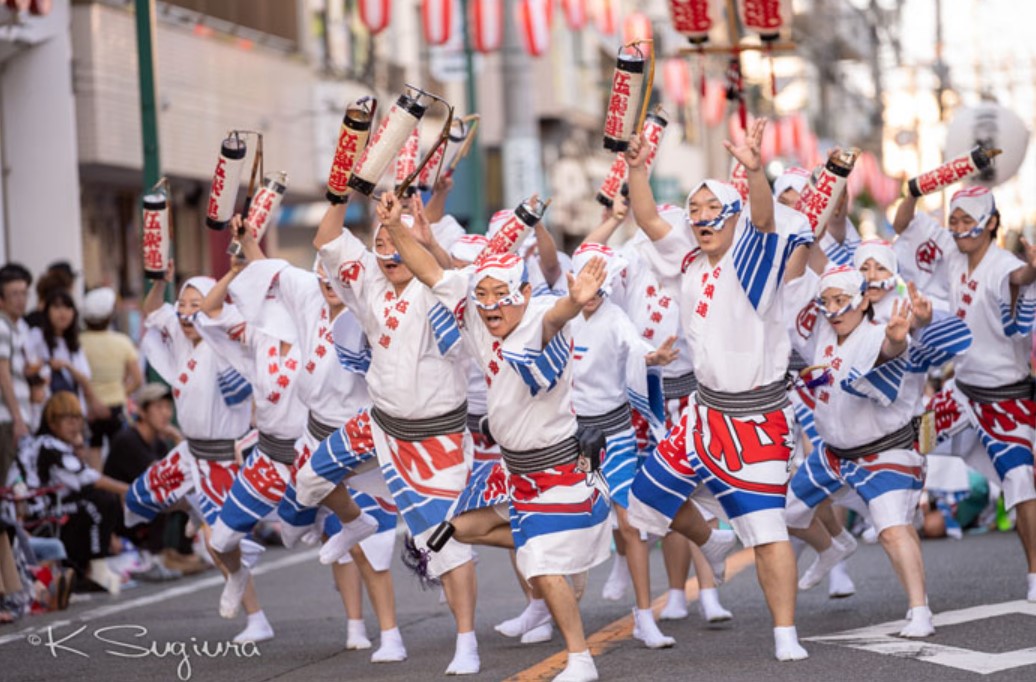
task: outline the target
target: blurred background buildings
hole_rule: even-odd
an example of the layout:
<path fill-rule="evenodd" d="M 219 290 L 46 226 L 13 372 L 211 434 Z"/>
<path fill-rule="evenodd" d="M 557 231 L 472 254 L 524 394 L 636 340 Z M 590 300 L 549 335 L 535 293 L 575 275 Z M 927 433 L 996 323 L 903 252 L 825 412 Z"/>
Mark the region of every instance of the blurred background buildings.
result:
<path fill-rule="evenodd" d="M 476 0 L 453 1 L 454 29 L 443 45 L 429 45 L 418 0 L 172 0 L 153 3 L 154 77 L 162 174 L 172 181 L 176 268 L 184 274 L 223 271 L 228 237 L 203 226 L 208 190 L 220 141 L 232 127 L 264 132 L 266 169 L 287 171 L 291 182 L 278 225 L 266 237 L 266 250 L 308 265 L 311 238 L 325 206 L 322 196 L 345 105 L 368 93 L 389 104 L 409 82 L 446 97 L 461 114 L 469 113 L 463 10 Z M 778 44 L 794 42 L 794 51 L 743 51 L 744 98 L 751 114 L 773 118 L 765 146 L 771 175 L 790 165 L 815 165 L 834 145 L 859 147 L 866 153 L 852 176 L 856 214 L 867 233 L 882 233 L 902 179 L 942 162 L 947 128 L 958 111 L 995 100 L 1023 117 L 1021 134 L 995 120 L 1023 158 L 1036 110 L 1036 46 L 1024 33 L 1035 21 L 1036 3 L 1001 0 L 785 0 L 789 22 Z M 537 190 L 554 198 L 547 220 L 561 243 L 572 246 L 601 218 L 594 196 L 613 159 L 600 142 L 615 53 L 626 35 L 651 30 L 658 58 L 653 94 L 670 121 L 652 180 L 660 201 L 681 202 L 688 187 L 706 175 L 726 177 L 730 164 L 720 142 L 739 131 L 737 105 L 726 100 L 728 55 L 697 53 L 673 30 L 668 0 L 541 0 L 552 19 L 531 48 L 515 7 L 537 0 L 503 0 L 503 40 L 498 49 L 472 56 L 477 111 L 481 115 L 476 168 L 470 157 L 460 167 L 448 210 L 472 229 L 483 231 L 486 216 Z M 0 259 L 21 261 L 37 272 L 53 260 L 68 259 L 83 273 L 83 285 L 115 284 L 128 299 L 142 292 L 139 237 L 143 155 L 135 0 L 7 0 L 0 8 Z M 1030 154 L 1014 177 L 996 190 L 1006 225 L 1016 230 L 1036 222 L 1036 167 Z M 759 37 L 727 23 L 726 0 L 714 0 L 710 46 L 729 46 L 730 27 L 745 45 L 759 45 Z M 352 202 L 347 220 L 360 225 L 366 220 L 364 202 Z M 432 108 L 422 129 L 429 146 L 440 111 Z M 935 196 L 926 207 L 938 211 L 943 198 Z"/>

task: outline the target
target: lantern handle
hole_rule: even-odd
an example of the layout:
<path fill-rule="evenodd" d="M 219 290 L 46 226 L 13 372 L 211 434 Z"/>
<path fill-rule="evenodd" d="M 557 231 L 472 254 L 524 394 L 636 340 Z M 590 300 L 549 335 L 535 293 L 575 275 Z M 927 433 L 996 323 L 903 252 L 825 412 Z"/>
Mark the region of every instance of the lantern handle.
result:
<path fill-rule="evenodd" d="M 655 66 L 655 53 L 653 39 L 635 41 L 629 44 L 643 54 L 640 50 L 639 44 L 644 43 L 648 43 L 648 70 L 641 108 L 637 123 L 634 130 L 642 131 L 650 102 L 653 85 Z"/>
<path fill-rule="evenodd" d="M 450 162 L 447 172 L 447 176 L 452 175 L 460 161 L 466 157 L 474 143 L 475 135 L 478 129 L 480 121 L 480 114 L 472 114 L 457 120 L 462 122 L 464 133 L 463 141 L 460 147 Z"/>

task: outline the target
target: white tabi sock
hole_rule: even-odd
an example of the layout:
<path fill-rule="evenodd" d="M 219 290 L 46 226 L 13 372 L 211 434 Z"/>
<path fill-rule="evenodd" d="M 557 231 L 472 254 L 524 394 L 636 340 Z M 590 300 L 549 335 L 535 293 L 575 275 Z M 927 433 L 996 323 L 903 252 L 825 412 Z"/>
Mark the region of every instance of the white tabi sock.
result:
<path fill-rule="evenodd" d="M 928 606 L 921 606 L 919 607 L 912 607 L 907 614 L 907 625 L 900 631 L 899 636 L 909 638 L 922 638 L 931 636 L 936 632 L 932 620 L 932 613 Z"/>
<path fill-rule="evenodd" d="M 726 557 L 735 549 L 737 542 L 736 534 L 729 530 L 713 530 L 709 538 L 700 548 L 709 562 L 714 574 L 716 585 L 722 585 L 724 578 Z"/>
<path fill-rule="evenodd" d="M 660 631 L 654 619 L 652 609 L 641 609 L 633 608 L 634 626 L 633 637 L 641 641 L 647 648 L 652 649 L 668 648 L 675 644 L 675 639 L 665 635 Z"/>
<path fill-rule="evenodd" d="M 791 661 L 802 660 L 808 658 L 808 652 L 798 643 L 796 626 L 774 627 L 775 649 L 775 655 L 778 661 Z"/>
<path fill-rule="evenodd" d="M 246 626 L 244 630 L 234 637 L 233 641 L 237 643 L 250 642 L 259 642 L 266 641 L 274 637 L 274 632 L 263 611 L 260 610 L 256 612 L 248 615 Z"/>
<path fill-rule="evenodd" d="M 688 615 L 687 598 L 684 589 L 668 589 L 666 603 L 659 615 L 659 620 L 680 620 L 686 618 Z"/>
<path fill-rule="evenodd" d="M 516 617 L 502 622 L 493 628 L 499 633 L 508 637 L 519 637 L 532 630 L 549 622 L 551 615 L 544 599 L 532 599 L 520 615 Z"/>
<path fill-rule="evenodd" d="M 407 654 L 398 626 L 388 630 L 382 630 L 380 634 L 380 641 L 379 648 L 371 655 L 371 663 L 381 663 L 400 662 L 406 660 Z"/>
<path fill-rule="evenodd" d="M 219 611 L 222 618 L 231 619 L 237 616 L 241 605 L 241 600 L 246 589 L 250 575 L 250 571 L 246 566 L 242 565 L 239 570 L 227 576 L 225 585 L 220 598 Z"/>
<path fill-rule="evenodd" d="M 576 653 L 568 653 L 566 667 L 561 673 L 554 677 L 552 682 L 594 682 L 599 679 L 596 667 L 589 650 Z"/>
<path fill-rule="evenodd" d="M 829 574 L 829 598 L 842 598 L 852 596 L 855 592 L 855 586 L 853 581 L 847 572 L 845 562 L 843 561 L 835 565 Z"/>
<path fill-rule="evenodd" d="M 624 599 L 631 580 L 627 562 L 624 556 L 616 554 L 612 566 L 610 573 L 602 589 L 602 598 L 611 601 L 621 601 Z"/>
<path fill-rule="evenodd" d="M 446 671 L 446 675 L 460 675 L 477 674 L 480 670 L 480 661 L 476 636 L 474 631 L 457 634 L 455 654 Z"/>
<path fill-rule="evenodd" d="M 732 620 L 732 613 L 723 607 L 719 599 L 717 588 L 702 588 L 699 592 L 699 609 L 702 616 L 707 623 L 714 623 Z"/>
<path fill-rule="evenodd" d="M 347 622 L 347 641 L 346 646 L 347 650 L 363 650 L 370 649 L 372 645 L 367 634 L 365 623 L 364 619 L 349 619 Z"/>
<path fill-rule="evenodd" d="M 1036 573 L 1029 573 L 1027 576 L 1027 583 L 1028 587 L 1027 596 L 1027 600 L 1030 602 L 1036 602 Z"/>
<path fill-rule="evenodd" d="M 342 525 L 342 529 L 324 543 L 319 552 L 319 562 L 325 565 L 332 565 L 344 556 L 350 549 L 361 541 L 376 533 L 378 525 L 376 520 L 366 512 L 362 512 L 357 518 Z"/>
<path fill-rule="evenodd" d="M 522 644 L 535 644 L 551 641 L 554 632 L 552 622 L 548 620 L 546 624 L 533 628 L 522 635 L 520 640 Z"/>

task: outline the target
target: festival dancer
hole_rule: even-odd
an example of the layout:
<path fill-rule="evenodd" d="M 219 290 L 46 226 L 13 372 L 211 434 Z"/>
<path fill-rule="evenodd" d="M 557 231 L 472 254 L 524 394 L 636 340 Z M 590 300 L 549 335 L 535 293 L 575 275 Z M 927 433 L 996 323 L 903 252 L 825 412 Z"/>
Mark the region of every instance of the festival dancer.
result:
<path fill-rule="evenodd" d="M 584 242 L 573 254 L 573 268 L 577 274 L 595 258 L 604 260 L 607 275 L 604 284 L 571 323 L 574 348 L 573 399 L 580 429 L 595 428 L 601 430 L 606 440 L 606 451 L 601 467 L 626 552 L 626 558 L 635 592 L 634 637 L 651 649 L 671 647 L 676 641 L 660 631 L 655 621 L 650 602 L 649 546 L 627 519 L 629 489 L 638 468 L 638 456 L 631 414 L 631 404 L 643 415 L 649 415 L 661 429 L 662 398 L 660 375 L 648 378 L 648 367 L 663 366 L 673 361 L 679 352 L 674 349 L 676 335 L 666 338 L 657 349 L 642 338 L 622 309 L 609 300 L 615 281 L 626 266 L 625 260 L 608 247 L 601 244 Z"/>
<path fill-rule="evenodd" d="M 367 341 L 355 317 L 334 293 L 321 266 L 317 262 L 314 274 L 293 267 L 283 260 L 266 258 L 247 223 L 238 237 L 247 265 L 235 281 L 235 291 L 243 292 L 245 297 L 263 297 L 276 285 L 277 294 L 289 314 L 298 338 L 303 365 L 296 378 L 297 397 L 309 410 L 305 431 L 296 446 L 296 455 L 287 489 L 277 508 L 285 547 L 292 548 L 308 533 L 315 535 L 316 509 L 303 509 L 297 503 L 293 477 L 321 442 L 360 410 L 369 405 L 369 397 L 363 375 L 367 367 Z M 357 503 L 378 522 L 377 532 L 351 550 L 351 558 L 362 575 L 381 628 L 381 645 L 371 656 L 371 662 L 398 662 L 406 659 L 406 651 L 396 624 L 392 578 L 389 570 L 393 554 L 396 525 L 395 507 L 388 501 L 377 499 L 365 493 L 354 492 Z M 336 584 L 348 603 L 355 604 L 361 598 L 348 592 L 359 584 L 348 580 L 346 564 L 335 561 L 332 566 Z M 370 647 L 362 619 L 350 618 L 347 628 L 347 648 Z M 241 301 L 244 306 L 258 305 L 260 301 Z"/>
<path fill-rule="evenodd" d="M 585 638 L 576 593 L 566 580 L 606 561 L 609 553 L 608 497 L 587 461 L 581 470 L 577 423 L 572 408 L 572 373 L 570 369 L 570 323 L 605 282 L 604 261 L 594 257 L 575 279 L 569 274 L 567 296 L 533 298 L 524 261 L 516 254 L 483 254 L 476 269 L 444 271 L 402 224 L 396 198 L 386 193 L 378 210 L 403 260 L 413 272 L 463 324 L 464 339 L 477 355 L 489 386 L 488 414 L 491 433 L 500 446 L 510 501 L 510 522 L 491 507 L 472 510 L 453 518 L 451 527 L 462 541 L 516 549 L 518 569 L 542 598 L 567 642 L 567 667 L 554 679 L 559 682 L 590 681 L 599 678 Z M 476 306 L 476 315 L 467 310 L 469 296 Z"/>
<path fill-rule="evenodd" d="M 962 395 L 961 406 L 974 426 L 1002 484 L 1006 509 L 1015 509 L 1018 532 L 1028 564 L 1027 599 L 1036 603 L 1036 481 L 1034 477 L 1033 441 L 1036 436 L 1036 405 L 1029 361 L 1036 304 L 1036 247 L 1023 240 L 1025 261 L 997 246 L 996 239 L 1001 220 L 992 192 L 975 185 L 956 192 L 950 201 L 948 231 L 924 213 L 915 215 L 917 198 L 907 195 L 898 207 L 893 226 L 899 237 L 918 244 L 935 243 L 939 254 L 932 261 L 932 272 L 945 272 L 950 312 L 968 325 L 974 339 L 971 351 L 964 354 L 955 365 L 955 388 Z"/>
<path fill-rule="evenodd" d="M 330 206 L 313 241 L 335 293 L 357 317 L 372 347 L 367 382 L 373 406 L 362 411 L 320 444 L 296 476 L 298 504 L 313 507 L 323 504 L 332 510 L 342 523 L 343 531 L 330 538 L 321 551 L 324 560 L 334 561 L 376 530 L 376 522 L 360 509 L 343 483 L 378 466 L 419 551 L 426 546 L 427 538 L 444 518 L 468 479 L 472 444 L 466 433 L 467 374 L 458 330 L 451 314 L 401 261 L 392 237 L 382 225 L 375 226 L 373 251 L 368 250 L 353 234 L 343 228 L 345 205 Z M 476 577 L 470 546 L 453 542 L 429 560 L 428 573 L 440 579 L 457 625 L 457 644 L 446 674 L 476 674 L 481 667 L 474 627 Z M 433 242 L 429 224 L 405 217 L 428 243 Z"/>
<path fill-rule="evenodd" d="M 132 483 L 125 499 L 126 526 L 152 521 L 160 512 L 185 506 L 188 500 L 195 500 L 204 523 L 202 527 L 206 545 L 226 578 L 229 572 L 211 546 L 211 528 L 216 522 L 239 468 L 235 455 L 235 442 L 250 430 L 252 385 L 201 338 L 195 324 L 203 299 L 217 284 L 209 277 L 191 277 L 181 287 L 175 307 L 163 302 L 166 287 L 172 281 L 174 264 L 170 262 L 165 278 L 154 283 L 143 303 L 145 333 L 141 345 L 142 352 L 151 367 L 171 386 L 179 425 L 185 439 L 165 457 L 152 465 Z M 252 580 L 247 579 L 242 600 L 248 619 L 247 626 L 233 641 L 263 641 L 273 637 L 273 630 L 260 607 Z M 244 561 L 254 563 L 261 548 L 253 544 Z"/>
<path fill-rule="evenodd" d="M 295 454 L 295 443 L 305 429 L 307 412 L 297 395 L 297 379 L 303 364 L 298 335 L 283 302 L 278 299 L 275 285 L 268 291 L 250 291 L 234 282 L 247 263 L 231 255 L 229 270 L 205 296 L 195 323 L 199 333 L 227 363 L 248 380 L 254 389 L 255 417 L 258 433 L 258 444 L 238 474 L 213 527 L 212 545 L 229 571 L 218 609 L 223 618 L 233 618 L 237 613 L 251 570 L 241 560 L 241 542 L 259 522 L 276 509 L 285 492 Z M 242 217 L 235 216 L 230 227 L 236 233 L 241 233 Z M 226 304 L 228 293 L 233 296 L 234 304 Z"/>
<path fill-rule="evenodd" d="M 692 350 L 698 387 L 692 404 L 638 473 L 631 490 L 629 514 L 633 526 L 658 534 L 677 529 L 699 545 L 713 564 L 719 562 L 732 547 L 709 528 L 689 497 L 707 489 L 717 500 L 744 544 L 755 549 L 757 572 L 773 618 L 776 658 L 783 661 L 805 659 L 808 655 L 799 643 L 794 623 L 796 588 L 795 561 L 783 516 L 794 419 L 785 389 L 790 343 L 778 299 L 787 261 L 796 248 L 813 242 L 809 231 L 793 231 L 775 221 L 774 201 L 761 164 L 759 147 L 766 121 L 758 121 L 740 146 L 725 142 L 726 149 L 745 167 L 749 185 L 750 211 L 742 211 L 741 196 L 733 186 L 712 179 L 701 182 L 687 197 L 687 221 L 691 229 L 675 229 L 659 216 L 644 165 L 649 150 L 640 138 L 632 141 L 628 152 L 630 199 L 636 221 L 652 241 L 660 280 L 680 289 L 685 306 L 682 322 Z"/>
<path fill-rule="evenodd" d="M 658 281 L 649 263 L 650 241 L 639 228 L 619 252 L 627 263 L 615 285 L 611 299 L 624 310 L 646 341 L 654 346 L 671 337 L 677 337 L 673 348 L 678 353 L 673 361 L 661 367 L 664 414 L 664 429 L 660 429 L 634 407 L 632 414 L 640 463 L 656 446 L 663 435 L 677 423 L 697 385 L 689 346 L 680 328 L 679 292 L 666 290 Z M 659 614 L 659 620 L 679 620 L 688 617 L 686 583 L 692 561 L 698 584 L 698 611 L 708 624 L 729 621 L 734 615 L 720 603 L 718 585 L 722 580 L 722 565 L 718 576 L 701 550 L 680 533 L 670 532 L 661 539 L 662 552 L 669 584 L 665 604 Z M 631 581 L 622 534 L 615 534 L 616 551 L 611 572 L 602 590 L 602 598 L 621 602 Z M 620 195 L 601 224 L 585 237 L 584 242 L 607 243 L 626 217 L 629 205 Z M 672 225 L 683 226 L 683 211 L 673 205 L 659 205 L 660 215 Z M 718 519 L 706 510 L 699 508 L 710 525 L 718 529 Z"/>
<path fill-rule="evenodd" d="M 826 271 L 819 281 L 817 304 L 825 320 L 815 331 L 814 367 L 823 368 L 823 378 L 815 383 L 814 425 L 822 441 L 792 479 L 788 493 L 787 518 L 790 528 L 808 529 L 816 505 L 843 489 L 853 489 L 866 503 L 871 521 L 908 597 L 910 611 L 900 636 L 918 638 L 935 634 L 927 601 L 920 540 L 912 524 L 924 482 L 925 460 L 916 450 L 917 436 L 913 420 L 920 408 L 927 368 L 949 360 L 971 343 L 966 327 L 955 319 L 924 329 L 931 322 L 932 304 L 912 286 L 910 300 L 895 300 L 886 320 L 877 322 L 864 276 L 852 266 L 837 266 Z M 922 330 L 911 347 L 912 357 L 906 357 L 911 331 Z M 817 563 L 822 563 L 826 554 L 842 559 L 836 548 L 821 552 Z M 868 247 L 861 245 L 857 253 L 866 255 Z"/>

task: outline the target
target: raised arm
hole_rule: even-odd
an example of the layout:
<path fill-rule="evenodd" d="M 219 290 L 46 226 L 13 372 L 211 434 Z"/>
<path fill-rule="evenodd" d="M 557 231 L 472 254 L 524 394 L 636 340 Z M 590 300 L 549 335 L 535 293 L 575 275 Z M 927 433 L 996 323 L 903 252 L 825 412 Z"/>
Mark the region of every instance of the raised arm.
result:
<path fill-rule="evenodd" d="M 384 192 L 376 209 L 378 219 L 388 231 L 403 262 L 420 281 L 427 286 L 432 287 L 442 279 L 444 271 L 431 253 L 421 245 L 409 229 L 402 224 L 402 206 L 397 197 L 391 192 Z"/>
<path fill-rule="evenodd" d="M 542 342 L 545 346 L 567 323 L 578 315 L 586 303 L 592 300 L 606 280 L 606 270 L 604 258 L 595 256 L 587 263 L 575 278 L 571 273 L 567 273 L 569 294 L 559 298 L 555 304 L 546 314 L 543 319 L 543 331 Z"/>
<path fill-rule="evenodd" d="M 210 318 L 218 318 L 222 312 L 223 306 L 228 294 L 230 284 L 244 268 L 247 262 L 232 256 L 230 256 L 230 269 L 216 284 L 203 300 L 201 308 L 202 312 Z M 235 216 L 231 226 L 234 230 L 240 220 L 240 216 Z"/>
<path fill-rule="evenodd" d="M 604 210 L 602 223 L 591 231 L 584 239 L 582 243 L 593 243 L 606 244 L 610 240 L 614 233 L 624 221 L 628 212 L 628 205 L 625 199 L 621 195 L 616 197 L 612 207 Z"/>
<path fill-rule="evenodd" d="M 724 147 L 746 170 L 749 190 L 750 218 L 756 229 L 765 233 L 774 232 L 776 228 L 774 213 L 772 190 L 763 170 L 760 148 L 766 124 L 765 118 L 755 122 L 742 144 L 736 146 L 729 141 L 724 140 Z"/>
<path fill-rule="evenodd" d="M 447 175 L 442 175 L 437 181 L 427 204 L 424 208 L 425 215 L 431 223 L 439 222 L 445 214 L 445 207 L 447 198 L 453 187 L 453 178 Z"/>
<path fill-rule="evenodd" d="M 538 251 L 541 271 L 547 284 L 552 288 L 556 285 L 563 273 L 559 263 L 557 249 L 554 239 L 541 220 L 534 228 Z"/>
<path fill-rule="evenodd" d="M 314 248 L 318 250 L 326 244 L 341 236 L 347 206 L 346 202 L 341 204 L 330 204 L 327 209 L 318 227 L 316 235 L 313 241 Z"/>
<path fill-rule="evenodd" d="M 238 240 L 242 248 L 242 253 L 246 261 L 250 262 L 267 259 L 261 247 L 254 237 L 253 227 L 251 223 L 244 221 L 243 228 L 239 233 Z"/>
<path fill-rule="evenodd" d="M 142 302 L 142 312 L 145 318 L 162 306 L 164 302 L 165 292 L 168 284 L 174 281 L 175 266 L 174 261 L 170 259 L 166 270 L 161 280 L 155 280 Z"/>
<path fill-rule="evenodd" d="M 650 148 L 642 134 L 631 139 L 629 147 L 625 153 L 628 170 L 629 202 L 633 212 L 634 219 L 638 225 L 653 242 L 666 236 L 672 228 L 666 221 L 659 216 L 654 196 L 650 186 L 646 162 L 650 154 Z"/>
<path fill-rule="evenodd" d="M 902 234 L 907 228 L 913 219 L 916 211 L 917 197 L 908 194 L 902 200 L 897 208 L 892 227 L 897 235 Z"/>
<path fill-rule="evenodd" d="M 1014 289 L 1031 284 L 1036 280 L 1036 246 L 1030 244 L 1025 237 L 1021 237 L 1021 241 L 1024 251 L 1024 256 L 1026 265 L 1011 272 L 1009 276 L 1009 283 Z M 1012 290 L 1012 300 L 1017 299 L 1017 290 Z"/>
<path fill-rule="evenodd" d="M 908 349 L 908 335 L 912 322 L 911 306 L 907 301 L 893 301 L 893 308 L 890 319 L 886 327 L 886 337 L 882 344 L 881 350 L 876 365 L 882 364 L 900 355 Z"/>
<path fill-rule="evenodd" d="M 419 194 L 413 197 L 411 201 L 411 211 L 414 219 L 413 236 L 434 258 L 442 269 L 449 269 L 453 267 L 452 259 L 447 251 L 443 249 L 436 239 L 431 227 L 431 223 L 428 217 L 428 209 L 424 204 Z"/>

